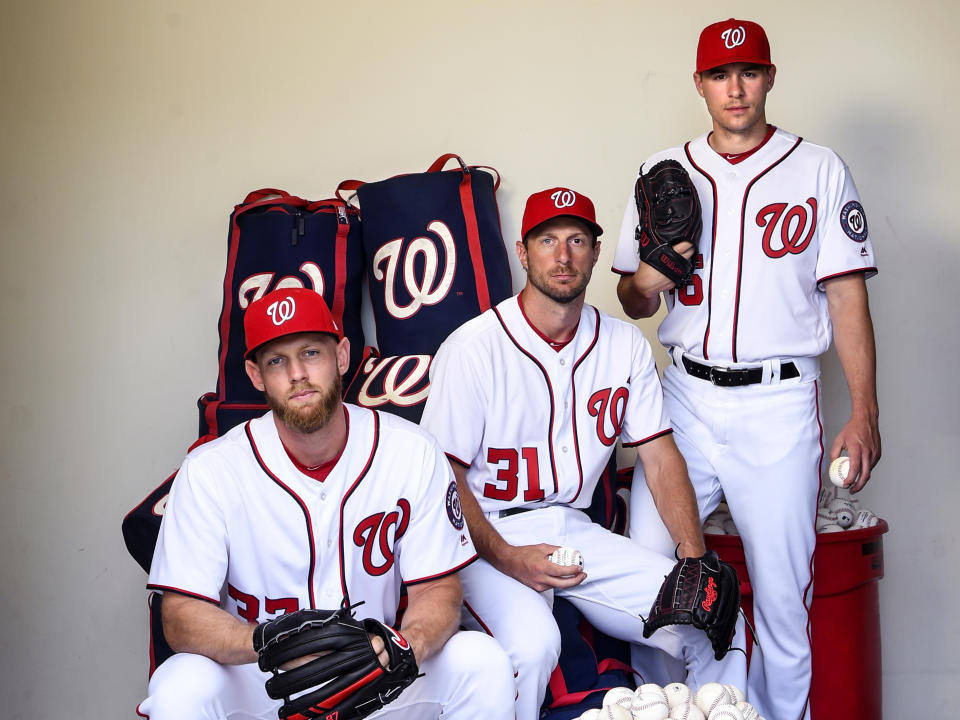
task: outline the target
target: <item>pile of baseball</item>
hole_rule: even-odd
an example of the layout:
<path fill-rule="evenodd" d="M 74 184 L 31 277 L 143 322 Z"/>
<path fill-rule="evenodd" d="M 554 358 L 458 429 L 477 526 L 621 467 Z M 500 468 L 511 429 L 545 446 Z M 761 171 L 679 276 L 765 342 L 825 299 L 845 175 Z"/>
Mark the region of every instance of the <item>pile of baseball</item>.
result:
<path fill-rule="evenodd" d="M 739 535 L 726 503 L 720 503 L 714 512 L 709 515 L 706 519 L 703 526 L 703 532 L 707 534 L 720 535 Z"/>
<path fill-rule="evenodd" d="M 603 708 L 586 710 L 578 720 L 675 720 L 763 720 L 755 708 L 746 701 L 741 690 L 732 685 L 712 682 L 704 685 L 694 692 L 683 683 L 672 683 L 664 687 L 654 684 L 643 684 L 635 692 L 625 687 L 613 688 L 604 695 Z"/>
<path fill-rule="evenodd" d="M 819 492 L 816 527 L 817 533 L 830 533 L 874 527 L 879 523 L 878 517 L 868 509 L 862 508 L 857 498 L 850 495 L 848 491 L 831 485 L 825 485 Z M 716 510 L 708 516 L 703 525 L 703 533 L 715 535 L 739 535 L 726 503 L 720 503 Z"/>
<path fill-rule="evenodd" d="M 848 491 L 831 486 L 821 487 L 818 502 L 816 529 L 818 533 L 829 533 L 860 529 L 877 526 L 880 520 L 870 510 L 860 508 L 858 499 L 849 495 Z"/>

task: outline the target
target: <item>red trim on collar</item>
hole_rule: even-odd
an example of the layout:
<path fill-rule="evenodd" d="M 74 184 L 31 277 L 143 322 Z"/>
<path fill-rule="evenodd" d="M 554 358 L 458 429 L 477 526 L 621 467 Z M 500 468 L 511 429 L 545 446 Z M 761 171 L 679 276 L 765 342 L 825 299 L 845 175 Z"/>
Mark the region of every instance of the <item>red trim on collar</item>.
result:
<path fill-rule="evenodd" d="M 301 463 L 291 452 L 281 440 L 281 443 L 287 455 L 299 471 L 305 475 L 318 481 L 323 482 L 341 458 L 349 438 L 349 432 L 350 426 L 349 415 L 344 407 L 342 409 L 344 414 L 346 425 L 346 431 L 344 443 L 336 455 L 330 460 L 318 466 L 312 467 L 308 467 Z"/>
<path fill-rule="evenodd" d="M 745 160 L 764 146 L 772 137 L 776 131 L 776 127 L 772 125 L 768 125 L 766 134 L 762 141 L 756 146 L 750 150 L 738 153 L 716 153 L 732 164 L 737 164 Z"/>
<path fill-rule="evenodd" d="M 522 292 L 517 297 L 519 308 L 524 319 L 533 331 L 554 350 L 558 352 L 571 342 L 576 336 L 579 323 L 579 317 L 573 333 L 569 339 L 565 341 L 557 341 L 552 339 L 540 331 L 531 321 L 525 313 L 522 297 Z"/>

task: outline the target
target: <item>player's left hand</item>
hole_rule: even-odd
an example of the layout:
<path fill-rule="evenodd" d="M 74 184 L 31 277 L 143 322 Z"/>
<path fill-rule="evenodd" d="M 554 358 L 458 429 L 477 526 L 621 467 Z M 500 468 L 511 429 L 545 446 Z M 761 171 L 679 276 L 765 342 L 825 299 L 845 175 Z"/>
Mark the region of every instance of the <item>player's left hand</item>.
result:
<path fill-rule="evenodd" d="M 837 435 L 830 452 L 831 461 L 837 458 L 845 449 L 850 461 L 845 488 L 855 494 L 864 488 L 871 475 L 871 471 L 881 457 L 881 441 L 876 416 L 864 415 L 854 415 Z"/>
<path fill-rule="evenodd" d="M 552 588 L 566 588 L 575 586 L 587 578 L 586 573 L 578 566 L 561 566 L 549 560 L 549 557 L 559 546 L 544 544 L 536 545 L 512 546 L 507 556 L 502 559 L 503 571 L 524 584 L 539 592 Z"/>

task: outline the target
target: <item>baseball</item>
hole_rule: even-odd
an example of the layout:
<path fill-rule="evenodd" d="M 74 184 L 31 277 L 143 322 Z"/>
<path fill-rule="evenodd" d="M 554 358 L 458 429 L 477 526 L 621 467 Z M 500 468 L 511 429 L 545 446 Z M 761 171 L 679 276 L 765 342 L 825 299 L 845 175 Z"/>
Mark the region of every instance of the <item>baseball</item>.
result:
<path fill-rule="evenodd" d="M 578 566 L 583 570 L 584 564 L 582 554 L 576 549 L 568 547 L 560 547 L 549 556 L 549 560 L 554 563 L 563 566 Z"/>
<path fill-rule="evenodd" d="M 856 512 L 856 509 L 852 501 L 848 498 L 838 497 L 830 502 L 827 508 L 829 514 L 835 517 L 841 510 L 846 509 L 852 512 Z"/>
<path fill-rule="evenodd" d="M 753 705 L 745 701 L 740 701 L 736 703 L 736 707 L 740 710 L 743 720 L 759 720 L 759 713 Z"/>
<path fill-rule="evenodd" d="M 609 690 L 603 697 L 602 706 L 613 705 L 620 705 L 628 709 L 630 709 L 634 697 L 634 693 L 631 689 L 624 687 L 616 687 Z"/>
<path fill-rule="evenodd" d="M 663 688 L 666 699 L 670 708 L 680 705 L 686 704 L 688 705 L 692 703 L 692 694 L 690 688 L 684 684 L 679 682 L 675 682 L 667 685 Z"/>
<path fill-rule="evenodd" d="M 735 705 L 729 704 L 720 704 L 708 716 L 708 720 L 744 720 L 742 715 Z"/>
<path fill-rule="evenodd" d="M 857 514 L 856 518 L 850 529 L 860 529 L 877 526 L 880 520 L 869 510 L 860 510 Z"/>
<path fill-rule="evenodd" d="M 706 534 L 721 535 L 725 535 L 726 532 L 722 526 L 708 521 L 708 523 L 703 526 L 703 532 Z"/>
<path fill-rule="evenodd" d="M 723 522 L 723 528 L 727 535 L 739 535 L 737 528 L 732 518 L 727 517 Z"/>
<path fill-rule="evenodd" d="M 836 499 L 837 495 L 837 488 L 830 486 L 821 487 L 818 497 L 818 508 L 826 508 L 832 500 Z"/>
<path fill-rule="evenodd" d="M 838 511 L 835 518 L 836 524 L 845 529 L 851 527 L 855 519 L 855 514 L 853 510 L 845 508 Z"/>
<path fill-rule="evenodd" d="M 600 709 L 599 714 L 596 716 L 598 720 L 635 720 L 630 709 L 621 705 L 607 705 Z"/>
<path fill-rule="evenodd" d="M 655 696 L 660 698 L 669 705 L 668 700 L 663 688 L 657 684 L 653 683 L 642 684 L 636 691 L 634 695 L 646 695 Z"/>
<path fill-rule="evenodd" d="M 666 720 L 669 714 L 669 709 L 665 700 L 661 697 L 653 693 L 644 694 L 634 695 L 633 703 L 630 709 L 633 720 Z"/>
<path fill-rule="evenodd" d="M 728 704 L 732 701 L 727 690 L 722 684 L 715 682 L 708 682 L 699 688 L 694 695 L 694 702 L 701 711 L 708 717 L 715 708 L 720 705 Z"/>
<path fill-rule="evenodd" d="M 817 533 L 824 534 L 839 532 L 845 531 L 844 528 L 838 524 L 834 523 L 827 523 L 822 525 L 818 525 L 816 529 Z"/>
<path fill-rule="evenodd" d="M 695 705 L 691 703 L 682 703 L 671 708 L 668 718 L 671 720 L 707 720 L 702 711 Z"/>
<path fill-rule="evenodd" d="M 731 704 L 735 704 L 738 702 L 745 700 L 745 696 L 743 692 L 736 686 L 731 684 L 724 684 L 724 688 L 725 687 L 731 699 Z"/>
<path fill-rule="evenodd" d="M 833 485 L 839 487 L 843 487 L 846 481 L 849 469 L 849 458 L 845 456 L 840 456 L 831 462 L 829 467 L 828 476 Z"/>

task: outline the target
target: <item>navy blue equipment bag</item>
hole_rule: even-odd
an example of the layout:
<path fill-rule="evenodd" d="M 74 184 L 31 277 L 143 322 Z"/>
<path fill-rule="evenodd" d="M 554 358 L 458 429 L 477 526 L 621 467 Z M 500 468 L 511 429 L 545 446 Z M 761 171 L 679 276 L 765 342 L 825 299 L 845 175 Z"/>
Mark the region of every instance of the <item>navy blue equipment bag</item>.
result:
<path fill-rule="evenodd" d="M 263 395 L 252 386 L 244 370 L 244 350 L 243 312 L 250 303 L 273 289 L 288 287 L 308 287 L 320 293 L 351 343 L 351 372 L 358 366 L 364 347 L 364 338 L 360 319 L 364 262 L 359 211 L 340 198 L 312 201 L 293 196 L 281 190 L 263 189 L 249 193 L 244 201 L 235 207 L 230 217 L 227 263 L 223 289 L 223 302 L 219 325 L 220 344 L 218 354 L 219 372 L 215 401 L 242 404 L 263 404 Z M 216 402 L 208 402 L 206 424 L 217 436 L 225 431 L 211 414 L 216 408 Z"/>
<path fill-rule="evenodd" d="M 357 193 L 363 215 L 363 242 L 372 305 L 377 329 L 377 346 L 382 356 L 433 355 L 450 332 L 512 294 L 512 283 L 495 194 L 499 183 L 499 174 L 492 168 L 466 165 L 456 154 L 444 154 L 423 173 L 407 174 L 372 183 L 358 184 Z M 451 159 L 457 159 L 459 168 L 443 171 L 442 167 Z"/>

